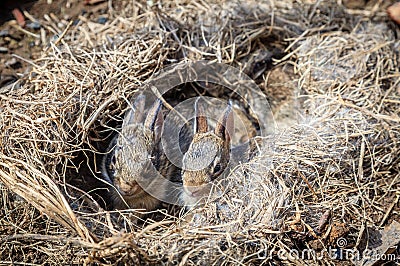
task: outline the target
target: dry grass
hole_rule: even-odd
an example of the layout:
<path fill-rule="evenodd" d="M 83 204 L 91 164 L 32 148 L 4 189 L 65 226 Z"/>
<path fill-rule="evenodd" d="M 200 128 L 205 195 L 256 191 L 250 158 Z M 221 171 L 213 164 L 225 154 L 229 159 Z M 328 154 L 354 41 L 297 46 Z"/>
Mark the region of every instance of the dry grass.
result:
<path fill-rule="evenodd" d="M 272 4 L 255 2 L 204 2 L 168 1 L 151 7 L 143 3 L 128 2 L 118 7 L 110 5 L 107 24 L 103 25 L 82 19 L 78 25 L 72 26 L 43 52 L 43 57 L 35 62 L 29 75 L 19 81 L 17 87 L 3 90 L 0 96 L 0 177 L 1 184 L 0 262 L 21 262 L 59 264 L 69 263 L 128 264 L 160 264 L 199 265 L 305 263 L 300 260 L 280 260 L 277 255 L 278 251 L 310 247 L 320 250 L 324 246 L 335 246 L 338 237 L 346 237 L 350 248 L 359 246 L 367 228 L 379 229 L 399 218 L 400 126 L 400 75 L 399 32 L 379 10 L 357 16 L 340 5 L 319 1 L 313 5 L 304 5 L 290 1 L 277 1 Z M 259 49 L 285 51 L 285 56 L 274 63 L 291 67 L 296 71 L 289 83 L 297 85 L 292 98 L 298 99 L 302 112 L 295 124 L 260 141 L 259 151 L 253 159 L 237 167 L 228 178 L 228 186 L 214 195 L 204 207 L 192 210 L 192 222 L 165 213 L 162 219 L 147 222 L 139 226 L 132 223 L 130 217 L 136 212 L 127 211 L 119 215 L 105 209 L 97 197 L 107 195 L 103 182 L 96 179 L 99 171 L 96 166 L 106 144 L 126 109 L 128 99 L 157 71 L 174 62 L 202 59 L 215 60 L 246 70 L 246 62 Z M 262 89 L 267 83 L 261 76 L 255 80 Z M 70 184 L 79 185 L 79 190 Z"/>

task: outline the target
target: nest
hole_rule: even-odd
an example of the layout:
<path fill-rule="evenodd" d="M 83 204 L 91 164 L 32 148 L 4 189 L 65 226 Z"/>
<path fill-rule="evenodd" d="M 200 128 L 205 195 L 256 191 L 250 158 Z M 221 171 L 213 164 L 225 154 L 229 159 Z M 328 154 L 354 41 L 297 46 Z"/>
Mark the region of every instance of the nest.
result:
<path fill-rule="evenodd" d="M 327 246 L 336 247 L 338 238 L 346 238 L 348 248 L 360 248 L 367 231 L 380 229 L 399 219 L 400 125 L 400 74 L 399 33 L 381 12 L 351 14 L 345 7 L 322 1 L 308 5 L 283 1 L 277 3 L 169 1 L 157 4 L 129 2 L 109 8 L 106 25 L 82 20 L 70 27 L 45 49 L 41 58 L 34 63 L 29 74 L 0 94 L 0 186 L 1 192 L 0 245 L 2 262 L 29 262 L 47 264 L 81 263 L 98 264 L 175 264 L 179 265 L 297 263 L 302 259 L 282 258 L 279 252 L 312 248 L 317 251 Z M 283 128 L 257 142 L 257 153 L 252 159 L 237 166 L 227 178 L 229 185 L 209 199 L 206 205 L 192 210 L 190 221 L 166 210 L 159 210 L 160 218 L 149 219 L 142 224 L 135 224 L 130 217 L 138 213 L 133 210 L 117 212 L 109 209 L 106 200 L 107 188 L 99 177 L 98 163 L 121 120 L 131 98 L 154 73 L 173 63 L 201 59 L 218 61 L 246 71 L 266 94 L 274 111 L 282 116 L 292 115 Z M 268 62 L 256 69 L 247 64 L 260 50 L 275 51 Z M 333 259 L 325 255 L 324 260 L 328 262 Z M 373 22 L 366 16 L 374 15 Z"/>

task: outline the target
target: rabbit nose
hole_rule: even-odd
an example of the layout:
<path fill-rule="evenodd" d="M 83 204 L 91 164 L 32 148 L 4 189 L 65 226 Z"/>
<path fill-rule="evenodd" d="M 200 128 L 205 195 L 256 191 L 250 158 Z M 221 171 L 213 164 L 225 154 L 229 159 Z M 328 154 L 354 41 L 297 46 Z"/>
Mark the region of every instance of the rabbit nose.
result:
<path fill-rule="evenodd" d="M 128 183 L 123 181 L 118 184 L 118 189 L 120 190 L 121 194 L 126 195 L 132 195 L 139 191 L 140 187 L 136 181 L 130 182 Z"/>
<path fill-rule="evenodd" d="M 199 185 L 201 186 L 189 186 L 185 187 L 185 190 L 187 194 L 188 194 L 192 197 L 197 197 L 201 196 L 205 194 L 205 190 L 206 190 L 204 185 Z"/>

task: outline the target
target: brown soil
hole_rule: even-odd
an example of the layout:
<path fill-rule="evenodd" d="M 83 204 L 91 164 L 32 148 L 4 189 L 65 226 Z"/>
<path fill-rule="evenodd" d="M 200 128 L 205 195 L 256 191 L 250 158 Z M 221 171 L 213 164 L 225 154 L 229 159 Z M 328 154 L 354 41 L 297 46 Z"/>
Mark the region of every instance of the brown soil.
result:
<path fill-rule="evenodd" d="M 45 0 L 31 1 L 33 0 L 24 0 L 12 1 L 8 0 L 0 3 L 0 88 L 14 82 L 19 77 L 28 71 L 32 61 L 39 57 L 43 48 L 47 47 L 50 40 L 55 36 L 61 34 L 70 21 L 76 22 L 81 18 L 95 17 L 104 12 L 107 7 L 107 2 L 100 2 L 94 5 L 85 5 L 86 1 L 70 0 L 51 1 Z M 25 14 L 26 25 L 21 29 L 12 13 L 12 9 L 17 9 Z M 35 25 L 32 20 L 36 20 L 37 24 Z"/>

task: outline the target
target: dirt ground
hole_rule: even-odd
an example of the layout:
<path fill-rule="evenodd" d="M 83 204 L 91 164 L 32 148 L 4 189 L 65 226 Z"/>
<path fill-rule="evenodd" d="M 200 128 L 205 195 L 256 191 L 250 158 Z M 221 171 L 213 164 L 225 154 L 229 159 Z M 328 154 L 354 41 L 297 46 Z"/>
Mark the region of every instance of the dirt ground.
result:
<path fill-rule="evenodd" d="M 80 19 L 98 17 L 104 21 L 100 16 L 107 10 L 107 2 L 103 1 L 87 1 L 65 0 L 52 1 L 44 0 L 35 1 L 29 0 L 12 1 L 8 0 L 0 2 L 0 88 L 14 82 L 18 78 L 29 70 L 31 63 L 40 56 L 42 50 L 48 46 L 48 42 L 55 36 L 61 34 L 71 20 L 75 24 Z M 23 27 L 17 22 L 13 13 L 15 9 L 19 10 L 24 16 L 25 24 Z"/>

